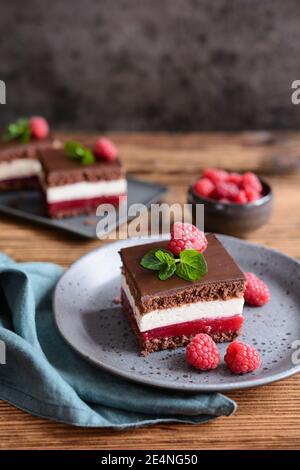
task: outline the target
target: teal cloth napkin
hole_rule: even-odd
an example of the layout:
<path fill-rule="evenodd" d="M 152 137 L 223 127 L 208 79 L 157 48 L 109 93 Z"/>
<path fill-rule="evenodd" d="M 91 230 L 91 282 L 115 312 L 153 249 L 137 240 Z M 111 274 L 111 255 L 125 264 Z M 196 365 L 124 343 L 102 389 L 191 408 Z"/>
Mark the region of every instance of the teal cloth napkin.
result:
<path fill-rule="evenodd" d="M 62 273 L 62 267 L 48 263 L 17 263 L 0 253 L 0 360 L 6 364 L 0 364 L 0 398 L 26 411 L 38 416 L 79 426 L 124 428 L 166 422 L 201 423 L 218 416 L 232 414 L 236 408 L 235 402 L 218 393 L 204 394 L 188 394 L 162 390 L 141 385 L 122 379 L 92 365 L 81 358 L 64 342 L 55 326 L 52 309 L 52 294 L 57 281 Z"/>

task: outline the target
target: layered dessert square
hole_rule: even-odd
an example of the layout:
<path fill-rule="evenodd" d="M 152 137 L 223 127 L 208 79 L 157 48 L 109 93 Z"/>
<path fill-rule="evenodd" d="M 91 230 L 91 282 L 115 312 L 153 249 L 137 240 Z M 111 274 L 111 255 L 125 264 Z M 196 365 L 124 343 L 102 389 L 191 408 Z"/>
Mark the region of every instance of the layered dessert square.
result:
<path fill-rule="evenodd" d="M 41 161 L 44 177 L 42 184 L 49 216 L 53 218 L 60 218 L 79 215 L 93 212 L 98 205 L 102 203 L 109 203 L 117 206 L 127 192 L 127 185 L 122 165 L 118 157 L 112 161 L 97 159 L 90 164 L 84 165 L 75 159 L 70 159 L 66 153 L 65 149 L 52 150 L 50 149 L 42 152 L 40 160 Z"/>
<path fill-rule="evenodd" d="M 0 190 L 13 190 L 34 188 L 38 186 L 38 179 L 42 168 L 39 160 L 40 152 L 60 146 L 59 142 L 50 137 L 43 140 L 32 139 L 27 143 L 21 143 L 17 141 L 5 142 L 0 142 Z"/>
<path fill-rule="evenodd" d="M 123 308 L 127 315 L 139 342 L 142 354 L 146 355 L 155 351 L 175 348 L 186 345 L 198 333 L 207 333 L 217 342 L 231 341 L 238 335 L 243 323 L 243 313 L 245 282 L 245 276 L 236 263 L 215 235 L 210 233 L 207 237 L 208 246 L 203 254 L 206 261 L 208 270 L 206 275 L 197 281 L 191 282 L 175 276 L 163 281 L 151 271 L 143 268 L 140 263 L 141 259 L 147 251 L 158 249 L 167 249 L 169 242 L 159 242 L 121 249 L 120 254 L 122 261 L 122 285 L 121 296 Z"/>

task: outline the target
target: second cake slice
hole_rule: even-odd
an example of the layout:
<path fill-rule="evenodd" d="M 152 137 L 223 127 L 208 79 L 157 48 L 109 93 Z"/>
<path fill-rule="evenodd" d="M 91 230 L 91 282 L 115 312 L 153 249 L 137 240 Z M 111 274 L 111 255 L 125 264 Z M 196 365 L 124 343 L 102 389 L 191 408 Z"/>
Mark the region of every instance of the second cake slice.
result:
<path fill-rule="evenodd" d="M 108 203 L 118 206 L 121 198 L 126 195 L 127 189 L 127 185 L 122 165 L 119 159 L 110 162 L 102 160 L 95 160 L 93 164 L 83 165 L 78 161 L 69 158 L 64 148 L 57 150 L 48 150 L 43 152 L 40 158 L 44 174 L 43 187 L 48 213 L 53 218 L 60 218 L 93 212 L 100 203 Z"/>

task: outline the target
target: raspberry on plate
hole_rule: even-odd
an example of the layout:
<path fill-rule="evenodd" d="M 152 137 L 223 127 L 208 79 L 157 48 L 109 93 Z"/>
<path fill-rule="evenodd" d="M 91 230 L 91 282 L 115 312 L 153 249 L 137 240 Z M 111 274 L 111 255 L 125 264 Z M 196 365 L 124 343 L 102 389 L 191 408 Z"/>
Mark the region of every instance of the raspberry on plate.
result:
<path fill-rule="evenodd" d="M 212 194 L 215 188 L 215 186 L 213 182 L 210 179 L 206 178 L 202 178 L 198 180 L 197 180 L 194 186 L 194 191 L 200 196 L 206 197 L 210 197 Z"/>
<path fill-rule="evenodd" d="M 261 306 L 269 302 L 270 298 L 270 292 L 268 286 L 253 273 L 249 272 L 245 272 L 246 280 L 246 289 L 244 295 L 245 302 L 250 305 L 257 306 Z"/>
<path fill-rule="evenodd" d="M 236 374 L 242 374 L 254 371 L 260 367 L 261 361 L 259 353 L 255 348 L 240 341 L 233 341 L 228 347 L 224 358 L 225 362 L 231 371 Z"/>
<path fill-rule="evenodd" d="M 115 145 L 109 139 L 105 138 L 99 138 L 96 142 L 95 146 L 94 151 L 95 156 L 101 159 L 107 160 L 108 161 L 112 161 L 116 159 L 117 155 L 117 149 Z"/>
<path fill-rule="evenodd" d="M 49 132 L 49 127 L 48 123 L 44 118 L 39 116 L 35 116 L 35 117 L 30 118 L 29 123 L 30 130 L 33 137 L 40 140 L 44 139 L 48 136 Z"/>
<path fill-rule="evenodd" d="M 202 252 L 206 249 L 207 245 L 207 240 L 205 235 L 203 231 L 201 231 L 195 226 L 189 223 L 176 222 L 172 225 L 171 230 L 171 239 L 168 244 L 168 248 L 175 256 L 179 256 L 180 252 L 186 249 L 194 249 L 200 252 Z"/>
<path fill-rule="evenodd" d="M 208 335 L 203 333 L 198 333 L 188 345 L 186 349 L 186 358 L 187 362 L 196 368 L 203 371 L 214 369 L 219 365 L 220 361 L 220 354 L 216 345 L 212 338 Z"/>

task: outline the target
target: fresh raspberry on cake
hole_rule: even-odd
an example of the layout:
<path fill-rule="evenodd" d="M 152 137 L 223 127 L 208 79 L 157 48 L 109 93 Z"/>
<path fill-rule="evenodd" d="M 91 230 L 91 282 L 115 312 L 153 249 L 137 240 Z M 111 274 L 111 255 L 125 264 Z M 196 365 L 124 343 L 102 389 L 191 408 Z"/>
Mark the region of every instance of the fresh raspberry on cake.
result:
<path fill-rule="evenodd" d="M 108 161 L 112 161 L 116 159 L 117 155 L 117 149 L 115 145 L 114 145 L 112 141 L 106 138 L 99 138 L 96 142 L 95 146 L 94 151 L 95 156 L 101 159 L 107 160 Z"/>
<path fill-rule="evenodd" d="M 205 234 L 196 227 L 189 223 L 175 222 L 171 228 L 171 239 L 168 244 L 168 248 L 175 256 L 179 256 L 180 252 L 186 249 L 194 249 L 200 252 L 202 252 L 206 249 L 207 245 L 207 240 Z"/>
<path fill-rule="evenodd" d="M 227 199 L 231 201 L 235 201 L 236 197 L 238 196 L 239 190 L 238 186 L 236 184 L 224 181 L 222 181 L 218 183 L 217 182 L 216 187 L 214 193 L 216 199 Z"/>
<path fill-rule="evenodd" d="M 259 353 L 255 348 L 240 341 L 233 341 L 228 347 L 224 358 L 225 362 L 231 371 L 236 374 L 242 374 L 254 371 L 260 367 L 261 361 Z"/>
<path fill-rule="evenodd" d="M 203 170 L 203 177 L 210 179 L 214 184 L 215 184 L 221 181 L 226 181 L 228 177 L 228 172 L 227 172 L 224 170 L 213 168 L 207 168 Z"/>
<path fill-rule="evenodd" d="M 243 174 L 243 183 L 242 183 L 244 188 L 250 187 L 257 191 L 259 193 L 261 193 L 263 188 L 262 189 L 262 185 L 258 177 L 252 172 L 247 172 Z"/>
<path fill-rule="evenodd" d="M 194 186 L 194 190 L 199 196 L 206 197 L 210 197 L 212 194 L 215 188 L 215 186 L 213 182 L 210 179 L 206 178 L 202 178 L 197 181 L 196 182 Z"/>
<path fill-rule="evenodd" d="M 257 306 L 261 306 L 269 302 L 270 298 L 270 294 L 268 286 L 260 279 L 253 273 L 249 272 L 245 272 L 246 280 L 246 289 L 244 295 L 245 302 L 250 305 Z"/>
<path fill-rule="evenodd" d="M 188 345 L 186 349 L 186 358 L 187 362 L 196 368 L 205 371 L 209 370 L 214 369 L 219 365 L 220 361 L 220 354 L 216 345 L 212 338 L 208 335 L 203 333 L 198 333 Z"/>
<path fill-rule="evenodd" d="M 29 126 L 31 131 L 32 136 L 36 138 L 37 139 L 41 139 L 41 140 L 47 137 L 49 133 L 49 127 L 48 123 L 43 117 L 37 116 L 35 117 L 30 118 L 29 122 Z"/>

